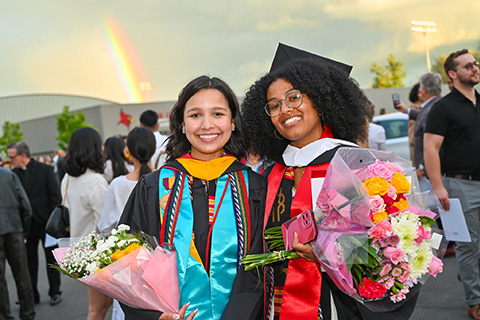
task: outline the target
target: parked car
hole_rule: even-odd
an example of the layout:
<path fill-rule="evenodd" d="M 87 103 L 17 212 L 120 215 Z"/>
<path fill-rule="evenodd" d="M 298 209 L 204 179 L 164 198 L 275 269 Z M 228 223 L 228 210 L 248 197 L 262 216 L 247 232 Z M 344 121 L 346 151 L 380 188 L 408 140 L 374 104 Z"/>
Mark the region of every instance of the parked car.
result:
<path fill-rule="evenodd" d="M 387 151 L 392 151 L 396 153 L 405 159 L 409 160 L 410 156 L 408 138 L 408 115 L 399 112 L 376 116 L 373 118 L 373 122 L 380 125 L 385 128 L 386 138 L 386 147 Z"/>

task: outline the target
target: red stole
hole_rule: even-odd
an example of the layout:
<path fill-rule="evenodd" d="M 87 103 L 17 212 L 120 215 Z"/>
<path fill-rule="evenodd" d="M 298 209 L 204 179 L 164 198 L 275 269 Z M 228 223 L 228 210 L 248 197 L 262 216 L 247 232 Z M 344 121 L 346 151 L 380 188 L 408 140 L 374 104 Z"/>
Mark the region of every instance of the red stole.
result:
<path fill-rule="evenodd" d="M 307 319 L 316 320 L 320 303 L 321 283 L 321 273 L 318 264 L 299 258 L 290 260 L 285 284 L 281 309 L 280 319 Z M 326 163 L 317 165 L 307 166 L 300 182 L 291 206 L 291 218 L 308 209 L 312 209 L 311 184 L 311 178 L 325 177 L 329 163 Z M 286 168 L 284 164 L 276 163 L 268 178 L 268 186 L 265 223 L 266 224 L 270 214 Z"/>
<path fill-rule="evenodd" d="M 322 281 L 320 267 L 318 263 L 308 261 L 301 258 L 290 260 L 284 289 L 280 315 L 280 320 L 302 319 L 311 320 L 317 320 L 320 302 L 321 286 Z M 313 178 L 325 177 L 329 162 L 327 163 L 307 166 L 304 172 L 297 189 L 291 207 L 291 218 L 308 209 L 312 209 L 311 180 Z M 268 177 L 268 185 L 265 218 L 264 222 L 266 226 L 277 194 L 287 166 L 277 162 Z M 324 131 L 322 138 L 333 137 L 330 127 L 324 126 Z"/>

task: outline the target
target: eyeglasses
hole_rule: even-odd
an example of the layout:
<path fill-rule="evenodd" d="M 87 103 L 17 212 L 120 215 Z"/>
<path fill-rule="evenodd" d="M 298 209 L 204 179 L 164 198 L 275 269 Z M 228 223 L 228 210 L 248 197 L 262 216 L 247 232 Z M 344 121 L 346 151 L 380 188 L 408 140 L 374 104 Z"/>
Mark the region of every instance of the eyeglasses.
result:
<path fill-rule="evenodd" d="M 276 117 L 280 115 L 282 108 L 282 101 L 285 101 L 286 105 L 290 108 L 295 109 L 299 108 L 303 102 L 303 97 L 300 91 L 296 90 L 290 90 L 285 94 L 285 98 L 280 100 L 270 99 L 266 104 L 264 108 L 266 113 L 271 117 Z"/>
<path fill-rule="evenodd" d="M 469 71 L 471 71 L 472 70 L 474 66 L 478 68 L 480 67 L 480 63 L 479 61 L 476 61 L 469 63 L 462 67 Z"/>
<path fill-rule="evenodd" d="M 12 156 L 8 156 L 9 159 L 12 160 L 18 156 L 20 155 L 18 154 Z"/>

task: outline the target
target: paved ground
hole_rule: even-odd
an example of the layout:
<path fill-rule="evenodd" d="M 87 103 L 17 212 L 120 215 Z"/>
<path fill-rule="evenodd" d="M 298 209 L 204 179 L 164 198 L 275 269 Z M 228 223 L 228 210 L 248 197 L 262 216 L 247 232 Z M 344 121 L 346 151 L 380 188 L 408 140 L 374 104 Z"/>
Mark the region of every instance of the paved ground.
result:
<path fill-rule="evenodd" d="M 464 299 L 463 290 L 461 284 L 457 279 L 457 270 L 455 257 L 448 257 L 444 259 L 444 272 L 436 278 L 431 277 L 422 289 L 415 311 L 410 319 L 413 320 L 468 320 L 467 308 Z M 39 278 L 39 288 L 41 296 L 41 303 L 36 306 L 37 320 L 69 320 L 86 319 L 88 308 L 87 288 L 82 284 L 63 275 L 62 280 L 63 301 L 58 305 L 53 307 L 49 305 L 48 289 L 43 256 L 43 252 L 40 252 L 41 262 Z M 16 291 L 12 275 L 8 266 L 7 278 L 13 315 L 18 319 L 18 313 L 19 307 L 13 303 L 16 301 Z M 106 318 L 110 320 L 110 311 Z"/>

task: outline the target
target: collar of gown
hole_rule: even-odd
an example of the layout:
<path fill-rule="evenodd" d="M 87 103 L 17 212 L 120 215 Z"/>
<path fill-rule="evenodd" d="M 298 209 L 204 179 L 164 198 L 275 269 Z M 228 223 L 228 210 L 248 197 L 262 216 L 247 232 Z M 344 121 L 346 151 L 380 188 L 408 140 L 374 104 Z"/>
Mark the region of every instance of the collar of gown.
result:
<path fill-rule="evenodd" d="M 291 145 L 287 146 L 282 156 L 284 161 L 287 166 L 298 167 L 302 167 L 306 166 L 315 159 L 324 153 L 335 148 L 340 145 L 358 147 L 356 144 L 343 140 L 331 138 L 324 138 L 315 141 L 307 145 L 302 148 L 298 148 Z"/>

